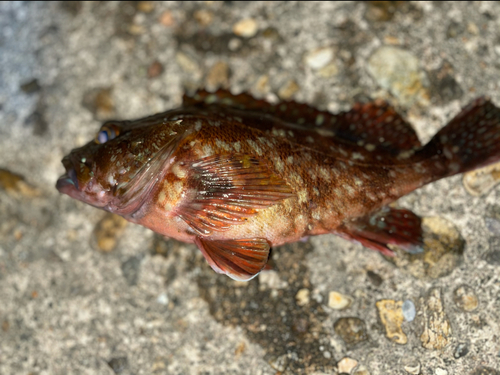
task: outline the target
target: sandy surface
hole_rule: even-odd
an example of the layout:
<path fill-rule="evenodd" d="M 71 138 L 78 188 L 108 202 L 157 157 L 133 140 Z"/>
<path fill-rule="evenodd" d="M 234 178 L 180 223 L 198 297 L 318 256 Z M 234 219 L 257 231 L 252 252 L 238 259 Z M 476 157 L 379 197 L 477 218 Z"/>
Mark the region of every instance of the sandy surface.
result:
<path fill-rule="evenodd" d="M 19 3 L 1 2 L 0 13 L 0 374 L 339 374 L 499 374 L 500 353 L 500 187 L 480 189 L 479 197 L 468 193 L 459 176 L 436 182 L 400 200 L 399 204 L 427 218 L 426 254 L 389 260 L 376 253 L 330 235 L 273 250 L 274 269 L 243 285 L 211 271 L 196 247 L 162 239 L 145 229 L 116 219 L 57 192 L 53 185 L 63 170 L 60 159 L 72 149 L 93 138 L 102 121 L 109 118 L 134 119 L 179 106 L 184 89 L 227 87 L 234 92 L 248 91 L 267 100 L 293 99 L 333 111 L 350 108 L 355 101 L 378 97 L 389 101 L 411 122 L 424 142 L 474 97 L 487 95 L 500 106 L 500 3 L 405 3 L 375 6 L 365 3 L 242 3 L 238 2 L 162 3 Z"/>

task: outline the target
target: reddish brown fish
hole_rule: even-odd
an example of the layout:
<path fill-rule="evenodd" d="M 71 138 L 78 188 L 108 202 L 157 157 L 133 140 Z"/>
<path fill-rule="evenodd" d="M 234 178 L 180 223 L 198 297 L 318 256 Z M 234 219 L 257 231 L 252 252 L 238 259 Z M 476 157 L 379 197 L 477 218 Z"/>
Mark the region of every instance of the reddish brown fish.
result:
<path fill-rule="evenodd" d="M 409 124 L 385 103 L 357 104 L 352 110 L 334 115 L 305 105 L 289 102 L 273 105 L 244 94 L 235 96 L 225 90 L 212 94 L 202 91 L 192 97 L 184 97 L 183 107 L 136 121 L 112 121 L 104 124 L 93 141 L 73 151 L 62 160 L 67 172 L 57 182 L 58 191 L 94 206 L 120 215 L 163 235 L 197 245 L 214 270 L 238 280 L 250 280 L 266 266 L 271 247 L 313 235 L 333 233 L 389 255 L 389 244 L 395 244 L 410 252 L 421 252 L 421 220 L 409 210 L 389 208 L 388 204 L 415 189 L 433 181 L 477 168 L 500 160 L 500 109 L 482 97 L 465 108 L 423 147 Z"/>

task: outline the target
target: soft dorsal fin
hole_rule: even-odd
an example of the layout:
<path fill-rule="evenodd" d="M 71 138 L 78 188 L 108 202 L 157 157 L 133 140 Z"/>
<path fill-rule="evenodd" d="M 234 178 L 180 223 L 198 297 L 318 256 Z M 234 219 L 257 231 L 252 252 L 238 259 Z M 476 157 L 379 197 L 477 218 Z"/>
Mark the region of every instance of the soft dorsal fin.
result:
<path fill-rule="evenodd" d="M 292 196 L 293 192 L 289 185 L 270 170 L 264 160 L 242 154 L 227 154 L 207 157 L 192 163 L 192 172 L 188 182 L 188 196 L 185 202 L 177 210 L 178 215 L 189 224 L 191 228 L 201 236 L 206 236 L 215 231 L 227 231 L 231 226 L 244 223 L 247 218 L 255 214 L 258 209 L 266 208 Z"/>
<path fill-rule="evenodd" d="M 213 93 L 202 90 L 197 91 L 192 97 L 184 95 L 183 100 L 183 106 L 199 106 L 208 107 L 213 105 L 226 108 L 230 108 L 242 111 L 257 112 L 275 117 L 283 121 L 282 127 L 286 128 L 286 123 L 292 124 L 295 131 L 299 126 L 304 131 L 311 133 L 328 131 L 333 133 L 337 137 L 350 143 L 364 147 L 368 145 L 368 149 L 375 147 L 381 148 L 395 155 L 403 151 L 413 150 L 421 147 L 421 143 L 412 127 L 388 104 L 380 100 L 364 104 L 356 103 L 350 111 L 335 114 L 325 111 L 321 111 L 311 106 L 293 101 L 282 102 L 274 105 L 262 100 L 255 99 L 250 95 L 245 93 L 234 95 L 229 91 L 221 89 Z"/>
<path fill-rule="evenodd" d="M 265 239 L 260 238 L 231 240 L 213 240 L 197 237 L 195 242 L 214 271 L 218 273 L 225 274 L 235 280 L 240 281 L 248 281 L 255 277 L 266 265 L 269 257 L 270 245 Z"/>
<path fill-rule="evenodd" d="M 347 222 L 341 226 L 336 230 L 338 235 L 345 238 L 359 242 L 364 246 L 378 251 L 387 256 L 392 256 L 393 252 L 388 246 L 390 243 L 398 246 L 410 253 L 419 253 L 423 251 L 423 243 L 421 223 L 421 219 L 411 211 L 404 209 L 397 209 L 389 207 L 385 207 L 380 210 L 370 215 Z"/>

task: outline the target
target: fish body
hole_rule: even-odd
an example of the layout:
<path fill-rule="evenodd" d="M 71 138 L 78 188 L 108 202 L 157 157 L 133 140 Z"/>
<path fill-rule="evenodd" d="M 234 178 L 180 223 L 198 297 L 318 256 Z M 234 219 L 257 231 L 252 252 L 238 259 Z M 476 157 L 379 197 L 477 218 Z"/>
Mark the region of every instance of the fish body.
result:
<path fill-rule="evenodd" d="M 420 219 L 410 211 L 390 208 L 388 204 L 419 187 L 438 179 L 480 167 L 500 159 L 500 110 L 488 100 L 480 98 L 465 108 L 425 146 L 421 145 L 414 131 L 390 106 L 381 102 L 356 105 L 351 111 L 335 114 L 319 111 L 306 105 L 289 102 L 273 105 L 244 94 L 236 96 L 221 90 L 213 94 L 203 91 L 185 99 L 180 108 L 135 121 L 114 121 L 105 123 L 93 141 L 69 154 L 62 160 L 67 172 L 58 180 L 57 187 L 62 193 L 123 217 L 163 235 L 198 246 L 213 269 L 238 280 L 250 280 L 263 269 L 268 259 L 270 248 L 314 235 L 333 233 L 390 255 L 390 244 L 395 244 L 410 252 L 422 251 Z"/>

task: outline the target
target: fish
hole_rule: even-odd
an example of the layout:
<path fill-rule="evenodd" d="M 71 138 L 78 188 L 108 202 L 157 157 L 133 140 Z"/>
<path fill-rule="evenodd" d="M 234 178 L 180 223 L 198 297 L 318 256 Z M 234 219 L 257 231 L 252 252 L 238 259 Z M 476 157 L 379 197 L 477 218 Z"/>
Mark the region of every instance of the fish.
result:
<path fill-rule="evenodd" d="M 389 104 L 379 100 L 355 104 L 350 110 L 334 114 L 301 103 L 286 101 L 272 104 L 245 93 L 234 95 L 229 91 L 221 89 L 215 92 L 200 90 L 192 95 L 184 95 L 182 105 L 178 108 L 134 121 L 106 121 L 86 145 L 73 150 L 61 160 L 66 171 L 55 184 L 59 192 L 93 206 L 119 215 L 166 237 L 196 245 L 214 271 L 240 281 L 249 281 L 266 267 L 271 248 L 317 235 L 332 233 L 389 256 L 394 256 L 394 245 L 409 253 L 423 252 L 421 219 L 408 209 L 393 208 L 389 204 L 418 188 L 437 180 L 482 167 L 500 160 L 500 109 L 488 98 L 480 97 L 465 107 L 426 144 L 422 145 L 410 124 Z"/>

